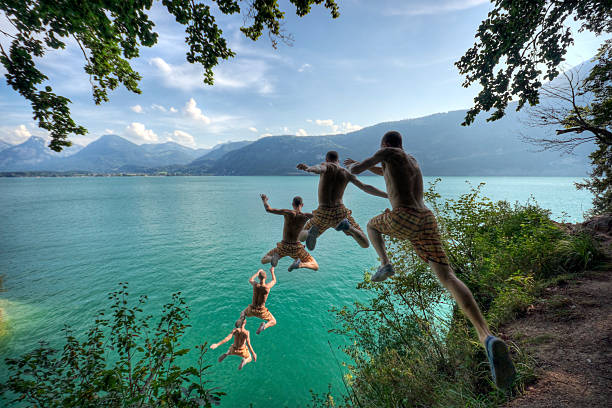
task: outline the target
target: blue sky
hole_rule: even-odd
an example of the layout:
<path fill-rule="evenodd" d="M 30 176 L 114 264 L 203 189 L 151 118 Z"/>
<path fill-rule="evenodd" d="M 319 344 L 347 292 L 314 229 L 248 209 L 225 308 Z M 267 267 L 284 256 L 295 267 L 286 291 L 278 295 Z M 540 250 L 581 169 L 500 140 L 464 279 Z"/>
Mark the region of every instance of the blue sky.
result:
<path fill-rule="evenodd" d="M 158 143 L 170 140 L 192 147 L 209 147 L 226 141 L 253 140 L 266 135 L 290 134 L 299 136 L 343 133 L 382 122 L 418 117 L 438 112 L 469 108 L 478 88 L 461 88 L 462 79 L 453 64 L 473 43 L 476 29 L 492 6 L 487 0 L 377 0 L 339 0 L 341 17 L 334 20 L 323 6 L 314 7 L 310 15 L 302 18 L 295 16 L 293 6 L 281 0 L 282 9 L 286 11 L 285 29 L 294 39 L 292 47 L 282 44 L 275 50 L 265 34 L 257 43 L 247 39 L 239 32 L 244 16 L 220 16 L 218 20 L 230 45 L 238 56 L 217 66 L 214 87 L 202 84 L 202 69 L 185 61 L 184 30 L 156 3 L 150 13 L 159 34 L 159 43 L 152 48 L 142 48 L 140 57 L 132 61 L 132 67 L 143 75 L 141 96 L 119 89 L 111 93 L 111 102 L 98 106 L 93 103 L 87 75 L 83 71 L 83 56 L 73 43 L 65 51 L 49 53 L 39 64 L 50 79 L 55 91 L 71 99 L 73 118 L 90 131 L 86 136 L 71 136 L 73 142 L 85 145 L 106 133 L 118 134 L 136 143 Z M 0 84 L 0 139 L 14 143 L 22 142 L 30 135 L 45 135 L 32 120 L 29 105 L 2 80 Z M 592 57 L 603 40 L 589 33 L 579 33 L 574 29 L 576 42 L 567 55 L 565 66 L 570 67 Z M 0 29 L 9 29 L 4 15 L 0 15 Z"/>

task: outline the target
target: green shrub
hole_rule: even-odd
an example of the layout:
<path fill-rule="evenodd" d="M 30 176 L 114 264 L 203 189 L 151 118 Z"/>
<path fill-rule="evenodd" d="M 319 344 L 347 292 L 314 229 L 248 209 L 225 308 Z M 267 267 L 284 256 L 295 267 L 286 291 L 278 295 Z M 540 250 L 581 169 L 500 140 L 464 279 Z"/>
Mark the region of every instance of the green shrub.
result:
<path fill-rule="evenodd" d="M 370 301 L 334 310 L 339 324 L 335 332 L 349 340 L 349 345 L 343 349 L 351 361 L 346 365 L 348 390 L 343 405 L 334 400 L 329 392 L 323 396 L 313 395 L 313 406 L 395 407 L 493 407 L 505 402 L 509 396 L 493 387 L 485 353 L 471 325 L 423 262 L 416 255 L 409 242 L 390 239 L 387 244 L 390 258 L 396 269 L 395 277 L 382 283 L 371 282 L 368 271 L 357 288 L 370 293 Z M 471 290 L 493 329 L 521 314 L 533 301 L 540 287 L 538 283 L 557 275 L 583 271 L 599 259 L 597 245 L 590 236 L 583 234 L 570 235 L 550 219 L 550 213 L 533 202 L 511 205 L 505 201 L 493 202 L 481 194 L 482 184 L 457 198 L 442 202 L 435 189 L 436 181 L 426 193 L 426 199 L 437 216 L 449 260 L 457 275 Z M 519 392 L 534 379 L 533 360 L 510 342 L 517 371 L 517 381 L 513 392 Z"/>
<path fill-rule="evenodd" d="M 190 310 L 179 292 L 172 295 L 172 300 L 163 307 L 162 314 L 156 325 L 152 325 L 152 316 L 143 316 L 143 308 L 147 297 L 142 295 L 134 305 L 128 305 L 127 283 L 120 283 L 118 290 L 109 294 L 110 305 L 110 317 L 106 319 L 104 311 L 99 312 L 92 327 L 88 331 L 84 340 L 78 340 L 67 326 L 64 330 L 65 343 L 61 350 L 55 349 L 42 342 L 38 348 L 15 359 L 6 359 L 9 377 L 6 383 L 0 385 L 1 400 L 38 407 L 146 407 L 157 406 L 180 407 L 210 407 L 218 404 L 223 393 L 206 387 L 204 358 L 206 344 L 196 346 L 199 356 L 197 366 L 180 367 L 179 362 L 190 350 L 181 347 L 180 341 L 185 329 L 190 326 L 185 323 Z"/>

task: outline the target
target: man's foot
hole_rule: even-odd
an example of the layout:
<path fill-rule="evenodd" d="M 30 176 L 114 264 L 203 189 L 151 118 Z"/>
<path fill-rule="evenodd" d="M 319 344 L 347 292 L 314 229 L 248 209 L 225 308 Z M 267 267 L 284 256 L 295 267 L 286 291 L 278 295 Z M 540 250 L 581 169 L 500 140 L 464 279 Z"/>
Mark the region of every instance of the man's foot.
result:
<path fill-rule="evenodd" d="M 387 264 L 387 265 L 379 267 L 378 271 L 376 272 L 374 276 L 372 276 L 371 281 L 377 282 L 381 282 L 387 279 L 387 278 L 395 275 L 394 269 L 392 265 L 393 264 Z"/>
<path fill-rule="evenodd" d="M 260 334 L 265 328 L 267 322 L 262 322 L 256 332 L 256 334 Z"/>
<path fill-rule="evenodd" d="M 288 268 L 288 270 L 289 272 L 300 267 L 301 262 L 300 259 L 296 259 Z"/>
<path fill-rule="evenodd" d="M 280 255 L 276 252 L 272 254 L 271 261 L 271 266 L 276 267 L 277 267 L 279 259 L 280 259 Z"/>
<path fill-rule="evenodd" d="M 316 242 L 317 238 L 319 235 L 319 229 L 314 224 L 309 230 L 308 235 L 306 239 L 306 247 L 311 251 L 315 249 Z"/>
<path fill-rule="evenodd" d="M 340 231 L 344 231 L 344 232 L 349 230 L 351 225 L 350 224 L 349 220 L 345 218 L 335 227 L 335 230 Z"/>
<path fill-rule="evenodd" d="M 515 368 L 510 357 L 508 348 L 504 341 L 497 337 L 490 335 L 485 339 L 485 347 L 490 366 L 492 377 L 494 382 L 499 389 L 506 389 L 512 386 L 516 373 Z"/>

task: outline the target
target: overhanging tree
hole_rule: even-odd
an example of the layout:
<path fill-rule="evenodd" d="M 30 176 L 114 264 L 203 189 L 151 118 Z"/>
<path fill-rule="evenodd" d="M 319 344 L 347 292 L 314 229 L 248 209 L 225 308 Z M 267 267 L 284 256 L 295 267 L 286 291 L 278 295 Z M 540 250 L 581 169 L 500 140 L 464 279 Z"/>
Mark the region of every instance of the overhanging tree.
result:
<path fill-rule="evenodd" d="M 556 137 L 530 140 L 547 149 L 564 150 L 570 152 L 578 145 L 587 142 L 594 142 L 597 148 L 590 156 L 593 167 L 589 179 L 577 184 L 577 188 L 586 188 L 594 194 L 592 214 L 612 213 L 612 63 L 611 58 L 612 40 L 604 40 L 596 57 L 597 63 L 584 80 L 571 74 L 566 74 L 567 84 L 558 86 L 550 82 L 559 75 L 559 68 L 569 47 L 574 41 L 571 30 L 566 23 L 572 19 L 580 24 L 580 31 L 588 30 L 598 35 L 612 33 L 612 0 L 495 0 L 493 8 L 477 30 L 475 44 L 456 63 L 460 73 L 465 76 L 464 88 L 478 82 L 483 88 L 474 99 L 474 106 L 467 112 L 463 125 L 470 125 L 480 112 L 494 110 L 487 122 L 502 118 L 509 102 L 514 98 L 518 99 L 517 111 L 527 103 L 532 106 L 539 105 L 541 95 L 547 98 L 548 106 L 538 106 L 531 111 L 531 123 L 544 126 L 552 125 L 557 126 Z"/>
<path fill-rule="evenodd" d="M 483 87 L 474 100 L 474 105 L 466 114 L 464 125 L 470 125 L 480 112 L 494 110 L 488 121 L 493 121 L 501 118 L 510 101 L 514 98 L 518 99 L 517 111 L 526 104 L 535 105 L 540 101 L 538 91 L 542 85 L 542 81 L 549 81 L 560 75 L 559 66 L 563 61 L 568 48 L 574 41 L 571 29 L 566 24 L 572 19 L 580 24 L 580 31 L 587 30 L 598 35 L 612 33 L 612 0 L 495 0 L 493 8 L 478 28 L 476 34 L 476 43 L 455 63 L 460 73 L 465 76 L 464 87 L 477 83 Z"/>
<path fill-rule="evenodd" d="M 0 9 L 11 30 L 0 30 L 4 41 L 0 42 L 0 61 L 7 72 L 5 76 L 9 85 L 31 103 L 34 118 L 40 127 L 48 131 L 51 137 L 50 148 L 58 152 L 71 144 L 67 135 L 87 133 L 86 128 L 75 123 L 70 114 L 69 99 L 53 92 L 52 86 L 42 84 L 49 78 L 39 69 L 34 57 L 43 58 L 48 51 L 64 49 L 68 40 L 73 40 L 80 47 L 85 61 L 84 70 L 89 75 L 94 102 L 98 104 L 109 101 L 108 91 L 122 85 L 131 92 L 142 93 L 138 86 L 141 76 L 130 66 L 130 60 L 139 56 L 140 47 L 151 47 L 157 43 L 158 35 L 148 14 L 154 0 L 0 0 Z M 245 23 L 240 30 L 248 38 L 255 41 L 266 31 L 274 47 L 281 41 L 288 39 L 281 28 L 285 13 L 280 8 L 277 0 L 161 0 L 161 4 L 185 29 L 185 40 L 188 47 L 187 62 L 200 64 L 204 69 L 203 82 L 212 86 L 214 81 L 212 69 L 222 60 L 226 60 L 236 55 L 229 47 L 221 29 L 216 23 L 215 15 L 245 13 Z M 301 17 L 309 13 L 312 6 L 324 4 L 334 19 L 340 15 L 336 0 L 289 0 L 295 7 L 296 14 Z"/>

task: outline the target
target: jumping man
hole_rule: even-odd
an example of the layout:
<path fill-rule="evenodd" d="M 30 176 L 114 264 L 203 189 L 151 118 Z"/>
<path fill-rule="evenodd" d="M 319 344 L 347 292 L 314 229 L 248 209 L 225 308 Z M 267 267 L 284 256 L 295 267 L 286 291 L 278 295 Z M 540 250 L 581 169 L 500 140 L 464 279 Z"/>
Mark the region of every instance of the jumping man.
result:
<path fill-rule="evenodd" d="M 257 356 L 252 347 L 250 341 L 250 336 L 249 331 L 245 329 L 246 319 L 241 317 L 240 319 L 235 322 L 235 329 L 232 330 L 229 335 L 219 342 L 211 345 L 211 349 L 215 349 L 220 345 L 228 341 L 233 337 L 235 342 L 230 347 L 227 352 L 223 354 L 219 357 L 218 361 L 221 362 L 229 355 L 236 355 L 242 357 L 242 360 L 238 368 L 240 370 L 247 364 L 252 361 L 257 361 Z"/>
<path fill-rule="evenodd" d="M 276 267 L 279 259 L 285 256 L 293 257 L 294 261 L 287 270 L 291 271 L 298 268 L 306 268 L 314 270 L 318 270 L 318 265 L 314 258 L 307 252 L 302 244 L 298 241 L 298 237 L 308 219 L 312 218 L 313 214 L 300 212 L 303 206 L 303 202 L 302 198 L 298 196 L 294 197 L 292 204 L 294 210 L 284 209 L 274 209 L 270 207 L 266 194 L 260 194 L 264 207 L 267 212 L 284 216 L 283 240 L 277 243 L 277 247 L 269 251 L 261 260 L 262 264 L 271 263 L 272 266 Z"/>
<path fill-rule="evenodd" d="M 345 163 L 353 174 L 359 174 L 367 170 L 384 177 L 392 210 L 388 210 L 369 221 L 367 229 L 370 240 L 381 260 L 381 265 L 376 274 L 372 277 L 372 281 L 382 281 L 394 275 L 393 267 L 390 263 L 386 251 L 382 234 L 399 239 L 409 239 L 417 254 L 428 263 L 442 284 L 452 295 L 477 330 L 479 338 L 487 352 L 494 382 L 500 388 L 506 388 L 511 385 L 515 375 L 515 368 L 510 358 L 507 346 L 502 340 L 491 335 L 487 324 L 470 290 L 455 275 L 449 264 L 442 246 L 435 216 L 424 204 L 423 195 L 423 179 L 417 161 L 403 150 L 401 134 L 393 130 L 384 135 L 381 142 L 381 149 L 372 156 L 360 163 L 348 158 Z M 376 167 L 379 162 L 382 167 Z"/>
<path fill-rule="evenodd" d="M 338 152 L 330 151 L 326 154 L 325 162 L 314 166 L 308 166 L 304 164 L 297 164 L 298 169 L 320 175 L 318 191 L 319 206 L 313 213 L 313 218 L 308 221 L 300 235 L 300 241 L 306 241 L 307 248 L 312 251 L 315 247 L 317 237 L 332 226 L 338 231 L 342 231 L 353 238 L 361 247 L 365 248 L 369 246 L 368 239 L 351 215 L 351 211 L 345 207 L 342 200 L 347 185 L 349 181 L 359 188 L 369 193 L 380 197 L 387 198 L 387 194 L 370 185 L 365 184 L 358 180 L 356 176 L 340 166 L 338 159 Z"/>
<path fill-rule="evenodd" d="M 261 324 L 255 334 L 259 334 L 264 330 L 277 324 L 274 317 L 265 306 L 265 303 L 269 294 L 270 290 L 277 282 L 274 272 L 274 265 L 270 269 L 272 280 L 268 283 L 266 283 L 266 274 L 264 270 L 260 269 L 249 279 L 249 283 L 253 286 L 253 293 L 252 304 L 248 306 L 241 313 L 241 318 L 250 317 L 257 317 L 264 320 Z M 255 281 L 257 276 L 259 279 L 259 283 Z"/>

